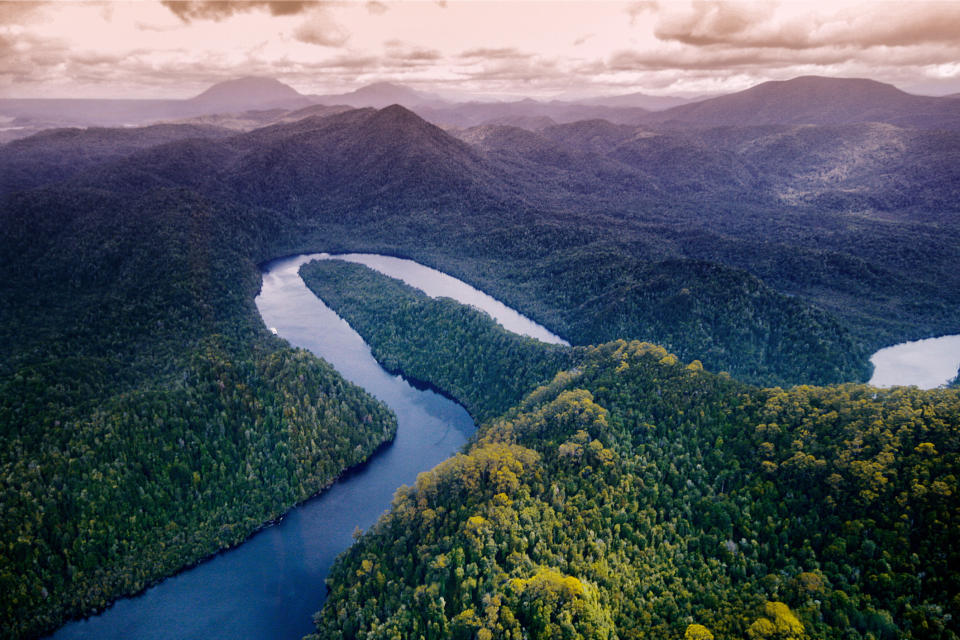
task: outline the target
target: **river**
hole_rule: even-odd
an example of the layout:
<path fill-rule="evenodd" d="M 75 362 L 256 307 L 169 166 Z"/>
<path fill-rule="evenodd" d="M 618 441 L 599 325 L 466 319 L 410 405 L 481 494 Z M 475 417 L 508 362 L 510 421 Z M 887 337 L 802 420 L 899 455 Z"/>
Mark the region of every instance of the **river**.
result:
<path fill-rule="evenodd" d="M 347 380 L 356 383 L 389 406 L 398 417 L 396 440 L 320 495 L 289 511 L 280 523 L 262 530 L 244 543 L 161 582 L 138 596 L 121 599 L 101 614 L 65 625 L 52 636 L 56 640 L 79 639 L 193 639 L 269 640 L 298 639 L 313 630 L 312 616 L 322 605 L 326 595 L 325 579 L 337 555 L 350 546 L 355 528 L 368 529 L 389 506 L 394 492 L 401 484 L 412 484 L 419 472 L 432 468 L 459 450 L 476 428 L 463 407 L 433 392 L 416 389 L 399 376 L 389 374 L 377 364 L 364 340 L 307 288 L 297 274 L 300 265 L 314 258 L 329 259 L 329 254 L 311 254 L 278 259 L 263 266 L 263 287 L 255 302 L 266 325 L 295 346 L 304 347 L 331 363 Z M 564 341 L 494 299 L 445 274 L 407 260 L 367 254 L 349 254 L 344 259 L 360 262 L 426 290 L 428 294 L 451 297 L 485 310 L 509 329 L 551 342 Z"/>

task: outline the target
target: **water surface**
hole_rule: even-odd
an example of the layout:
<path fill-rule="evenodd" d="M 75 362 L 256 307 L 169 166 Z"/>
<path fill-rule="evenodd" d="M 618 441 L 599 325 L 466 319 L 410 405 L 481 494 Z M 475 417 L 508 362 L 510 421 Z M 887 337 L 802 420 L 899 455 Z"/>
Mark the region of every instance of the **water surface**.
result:
<path fill-rule="evenodd" d="M 913 385 L 923 389 L 929 389 L 944 385 L 956 377 L 960 366 L 960 334 L 903 343 L 879 350 L 870 359 L 875 369 L 869 384 L 880 387 L 901 386 Z"/>

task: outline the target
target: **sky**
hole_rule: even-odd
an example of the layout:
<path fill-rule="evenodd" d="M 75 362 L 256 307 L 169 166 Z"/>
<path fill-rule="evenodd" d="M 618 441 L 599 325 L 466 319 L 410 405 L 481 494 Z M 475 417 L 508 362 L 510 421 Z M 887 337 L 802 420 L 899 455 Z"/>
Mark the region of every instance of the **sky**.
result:
<path fill-rule="evenodd" d="M 376 81 L 392 81 L 450 96 L 568 98 L 641 92 L 656 95 L 696 96 L 741 90 L 767 80 L 783 80 L 802 75 L 873 78 L 918 93 L 938 95 L 960 92 L 960 2 L 890 2 L 837 0 L 793 2 L 475 0 L 429 0 L 323 2 L 251 0 L 239 2 L 180 1 L 90 2 L 71 1 L 19 2 L 0 0 L 0 97 L 179 98 L 194 96 L 215 82 L 248 75 L 275 77 L 305 94 L 342 93 Z"/>

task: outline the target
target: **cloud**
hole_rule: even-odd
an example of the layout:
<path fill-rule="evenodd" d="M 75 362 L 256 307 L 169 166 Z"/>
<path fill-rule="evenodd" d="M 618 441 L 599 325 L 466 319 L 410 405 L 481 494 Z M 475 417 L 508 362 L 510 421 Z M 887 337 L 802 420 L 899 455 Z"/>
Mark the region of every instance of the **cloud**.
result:
<path fill-rule="evenodd" d="M 289 15 L 294 15 L 318 6 L 320 2 L 313 0 L 242 0 L 238 1 L 218 0 L 161 0 L 161 3 L 186 23 L 195 20 L 207 20 L 220 21 L 238 13 L 267 9 L 274 16 Z"/>
<path fill-rule="evenodd" d="M 654 30 L 655 35 L 659 40 L 673 41 L 696 46 L 721 44 L 738 45 L 764 46 L 770 26 L 769 21 L 774 15 L 774 6 L 766 3 L 762 4 L 727 2 L 696 2 L 683 11 L 663 11 Z"/>
<path fill-rule="evenodd" d="M 0 25 L 19 24 L 23 23 L 27 18 L 31 18 L 33 14 L 44 6 L 42 3 L 36 2 L 0 1 Z"/>
<path fill-rule="evenodd" d="M 411 45 L 395 38 L 384 43 L 388 59 L 398 63 L 402 63 L 406 66 L 429 64 L 440 60 L 444 57 L 439 50 Z"/>
<path fill-rule="evenodd" d="M 655 13 L 660 9 L 659 2 L 652 0 L 641 0 L 643 1 L 634 2 L 629 5 L 626 10 L 630 18 L 631 25 L 635 24 L 637 19 L 642 15 L 648 13 Z"/>
<path fill-rule="evenodd" d="M 672 69 L 697 70 L 722 70 L 736 68 L 748 68 L 757 69 L 795 66 L 800 65 L 832 65 L 848 61 L 855 57 L 855 52 L 848 49 L 834 49 L 801 53 L 789 53 L 782 50 L 772 50 L 761 52 L 747 48 L 729 48 L 721 50 L 705 51 L 689 48 L 672 50 L 621 51 L 612 55 L 605 66 L 611 71 L 664 70 Z"/>
<path fill-rule="evenodd" d="M 382 2 L 375 0 L 371 0 L 365 4 L 367 10 L 370 14 L 377 15 L 382 15 L 388 11 L 387 5 Z"/>
<path fill-rule="evenodd" d="M 350 36 L 343 28 L 328 16 L 321 13 L 313 17 L 299 26 L 294 32 L 294 37 L 301 42 L 326 47 L 341 47 L 349 40 Z"/>
<path fill-rule="evenodd" d="M 504 59 L 522 59 L 532 57 L 532 54 L 522 52 L 516 48 L 510 47 L 503 47 L 501 48 L 480 48 L 472 49 L 462 52 L 458 57 L 468 59 L 472 58 L 481 59 L 491 59 L 495 60 Z"/>
<path fill-rule="evenodd" d="M 772 3 L 701 1 L 679 10 L 674 7 L 660 12 L 653 32 L 657 39 L 701 47 L 772 48 L 800 50 L 830 47 L 849 47 L 863 49 L 874 47 L 904 47 L 935 43 L 954 44 L 960 42 L 960 4 L 943 2 L 879 3 L 824 12 L 806 12 L 789 16 Z"/>

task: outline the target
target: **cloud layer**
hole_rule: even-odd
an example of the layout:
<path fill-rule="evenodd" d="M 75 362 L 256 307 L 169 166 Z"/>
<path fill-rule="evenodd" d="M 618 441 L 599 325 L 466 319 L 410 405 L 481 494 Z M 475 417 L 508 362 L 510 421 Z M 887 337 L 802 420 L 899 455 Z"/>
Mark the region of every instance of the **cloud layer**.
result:
<path fill-rule="evenodd" d="M 200 0 L 164 0 L 160 2 L 114 3 L 0 2 L 0 95 L 140 95 L 144 97 L 189 95 L 216 81 L 253 73 L 274 76 L 309 94 L 344 91 L 375 80 L 395 80 L 420 88 L 447 88 L 484 94 L 549 95 L 641 91 L 681 94 L 736 90 L 767 80 L 803 75 L 860 76 L 941 93 L 960 92 L 960 2 L 867 3 L 843 0 L 808 3 L 736 2 L 637 2 L 543 1 L 438 3 L 373 0 L 368 2 L 247 0 L 240 2 Z"/>

